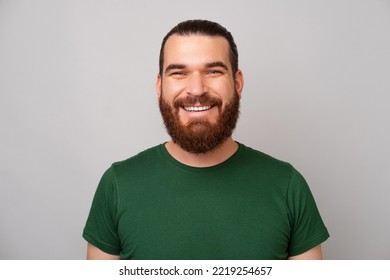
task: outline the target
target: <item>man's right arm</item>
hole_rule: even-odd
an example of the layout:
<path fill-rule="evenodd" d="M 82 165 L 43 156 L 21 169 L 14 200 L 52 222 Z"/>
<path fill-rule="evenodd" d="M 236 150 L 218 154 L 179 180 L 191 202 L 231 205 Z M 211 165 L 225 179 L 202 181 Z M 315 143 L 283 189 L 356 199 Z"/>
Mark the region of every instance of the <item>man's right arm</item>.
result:
<path fill-rule="evenodd" d="M 104 252 L 95 246 L 90 243 L 88 243 L 87 248 L 87 260 L 119 260 L 120 258 L 120 256 L 116 255 L 112 255 Z"/>

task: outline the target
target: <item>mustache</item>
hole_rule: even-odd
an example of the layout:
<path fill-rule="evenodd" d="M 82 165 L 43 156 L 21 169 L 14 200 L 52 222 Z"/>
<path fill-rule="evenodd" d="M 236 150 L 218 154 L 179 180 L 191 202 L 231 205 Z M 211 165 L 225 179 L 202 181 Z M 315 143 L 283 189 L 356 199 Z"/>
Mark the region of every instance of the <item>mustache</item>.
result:
<path fill-rule="evenodd" d="M 222 100 L 219 100 L 221 99 L 215 97 L 211 97 L 208 95 L 194 96 L 190 95 L 186 97 L 178 99 L 174 101 L 173 106 L 176 108 L 183 107 L 187 107 L 196 105 L 203 106 L 221 106 L 222 104 Z"/>

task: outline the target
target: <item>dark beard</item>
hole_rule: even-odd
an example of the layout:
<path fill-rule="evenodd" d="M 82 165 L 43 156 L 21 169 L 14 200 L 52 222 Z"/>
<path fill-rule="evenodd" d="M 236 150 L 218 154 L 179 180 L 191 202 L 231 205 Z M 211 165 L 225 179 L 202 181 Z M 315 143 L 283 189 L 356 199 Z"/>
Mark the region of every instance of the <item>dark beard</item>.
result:
<path fill-rule="evenodd" d="M 196 154 L 203 154 L 213 150 L 222 145 L 227 138 L 231 136 L 236 125 L 239 115 L 240 98 L 237 92 L 235 92 L 230 102 L 226 104 L 225 108 L 222 110 L 220 101 L 203 96 L 199 97 L 199 102 L 202 104 L 213 104 L 219 108 L 219 115 L 216 123 L 214 124 L 204 120 L 195 120 L 186 125 L 182 124 L 179 117 L 179 108 L 184 104 L 196 104 L 194 98 L 189 98 L 185 100 L 180 100 L 172 106 L 169 104 L 162 98 L 163 94 L 161 94 L 159 101 L 159 107 L 166 128 L 168 133 L 171 137 L 173 142 L 177 144 L 183 149 L 188 152 Z"/>

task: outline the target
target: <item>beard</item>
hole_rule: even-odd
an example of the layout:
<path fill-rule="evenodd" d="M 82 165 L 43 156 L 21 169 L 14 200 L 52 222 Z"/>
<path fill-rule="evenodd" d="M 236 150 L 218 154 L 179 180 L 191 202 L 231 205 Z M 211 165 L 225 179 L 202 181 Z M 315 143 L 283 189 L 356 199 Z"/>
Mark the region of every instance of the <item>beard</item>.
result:
<path fill-rule="evenodd" d="M 171 137 L 173 142 L 179 145 L 185 151 L 196 154 L 204 154 L 217 148 L 223 144 L 227 138 L 231 136 L 236 125 L 239 115 L 239 111 L 240 99 L 238 93 L 234 92 L 233 96 L 223 109 L 222 106 L 222 100 L 210 97 L 208 94 L 196 97 L 192 96 L 176 100 L 173 104 L 173 106 L 164 100 L 162 92 L 160 96 L 159 103 L 160 111 L 166 128 L 168 133 Z M 203 106 L 217 106 L 219 113 L 215 123 L 211 123 L 207 120 L 197 119 L 190 120 L 187 124 L 182 124 L 179 114 L 179 108 L 186 106 L 192 106 L 198 102 Z"/>

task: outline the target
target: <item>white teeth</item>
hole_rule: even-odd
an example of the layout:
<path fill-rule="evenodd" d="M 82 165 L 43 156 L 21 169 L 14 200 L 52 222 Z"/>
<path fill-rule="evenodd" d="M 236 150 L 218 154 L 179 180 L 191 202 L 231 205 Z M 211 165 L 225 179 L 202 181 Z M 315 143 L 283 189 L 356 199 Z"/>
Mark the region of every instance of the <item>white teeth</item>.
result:
<path fill-rule="evenodd" d="M 209 110 L 212 107 L 210 106 L 205 106 L 201 107 L 184 107 L 185 110 L 191 112 L 197 112 Z"/>

